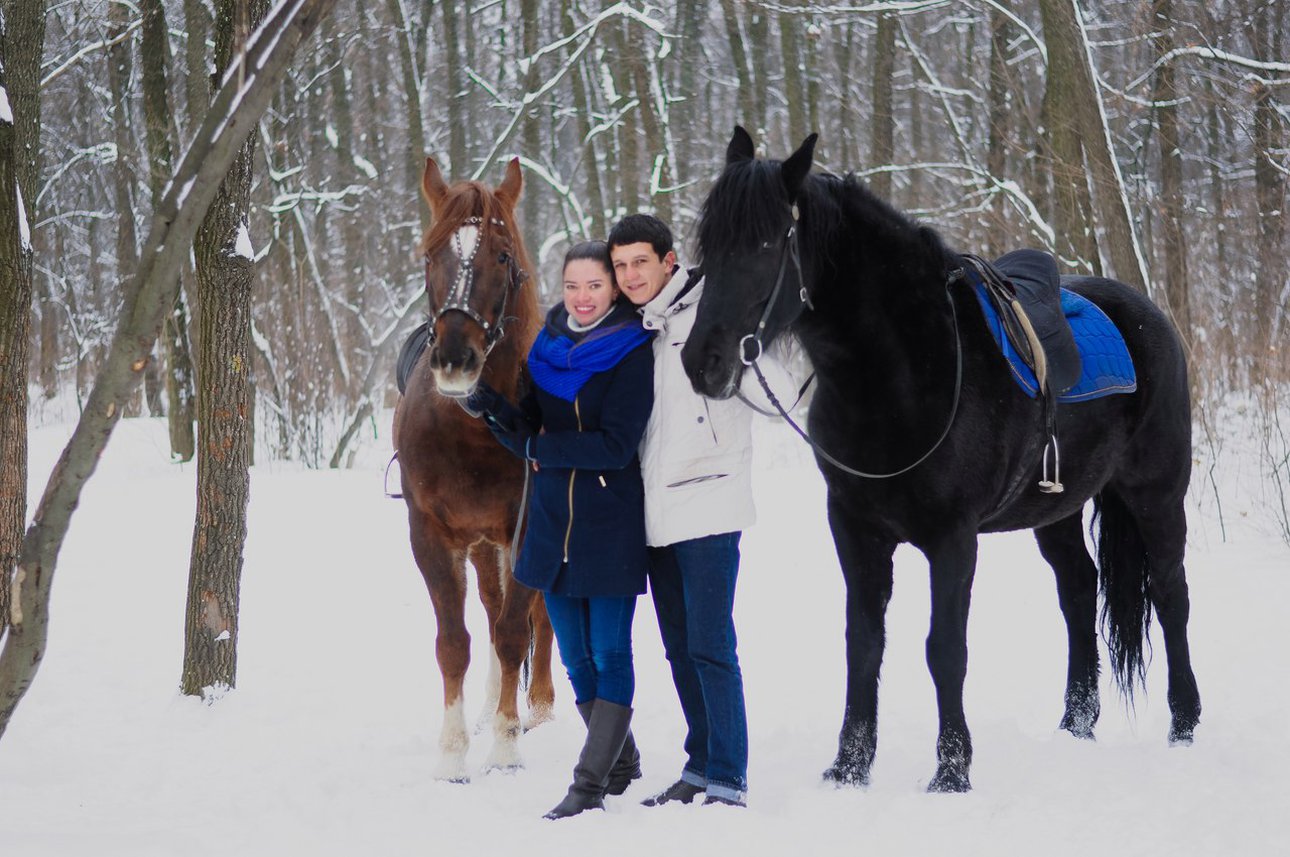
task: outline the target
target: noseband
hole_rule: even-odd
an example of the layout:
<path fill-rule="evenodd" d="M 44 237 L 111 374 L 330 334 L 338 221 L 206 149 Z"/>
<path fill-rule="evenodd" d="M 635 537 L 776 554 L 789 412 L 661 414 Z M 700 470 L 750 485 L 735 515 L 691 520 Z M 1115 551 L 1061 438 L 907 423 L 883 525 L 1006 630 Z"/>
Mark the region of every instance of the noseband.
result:
<path fill-rule="evenodd" d="M 518 265 L 514 252 L 504 252 L 509 270 L 509 279 L 496 322 L 491 322 L 470 305 L 474 283 L 474 259 L 484 241 L 482 217 L 467 218 L 453 234 L 452 240 L 460 262 L 457 277 L 449 290 L 444 304 L 435 310 L 433 303 L 434 294 L 431 279 L 431 258 L 428 251 L 425 258 L 425 287 L 430 307 L 426 348 L 433 347 L 436 339 L 435 329 L 440 318 L 451 311 L 461 312 L 478 324 L 485 331 L 485 358 L 504 336 L 507 305 L 512 291 L 518 289 L 527 275 Z M 480 231 L 477 240 L 467 256 L 461 242 L 461 227 L 473 226 Z M 493 217 L 490 221 L 493 225 L 505 228 L 505 221 Z"/>
<path fill-rule="evenodd" d="M 800 302 L 792 317 L 786 322 L 786 326 L 791 325 L 805 308 L 813 308 L 806 290 L 801 267 L 797 235 L 797 225 L 799 218 L 799 207 L 794 203 L 791 207 L 792 221 L 783 239 L 778 272 L 776 280 L 755 331 L 742 337 L 739 342 L 740 360 L 746 366 L 755 366 L 763 351 L 762 338 L 770 316 L 782 290 L 790 258 L 795 269 L 799 286 L 799 294 Z M 756 348 L 750 351 L 749 343 Z"/>

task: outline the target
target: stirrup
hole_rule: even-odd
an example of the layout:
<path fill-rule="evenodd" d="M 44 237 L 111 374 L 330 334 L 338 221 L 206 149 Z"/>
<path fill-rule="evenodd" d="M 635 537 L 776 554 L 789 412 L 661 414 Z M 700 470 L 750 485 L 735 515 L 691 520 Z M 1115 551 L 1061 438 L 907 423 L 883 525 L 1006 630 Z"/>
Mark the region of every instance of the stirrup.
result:
<path fill-rule="evenodd" d="M 1060 480 L 1060 457 L 1057 439 L 1055 434 L 1050 434 L 1050 438 L 1044 449 L 1042 469 L 1042 478 L 1037 485 L 1042 492 L 1052 494 L 1064 493 L 1064 486 Z M 1049 449 L 1053 452 L 1054 467 L 1052 481 L 1048 477 Z"/>

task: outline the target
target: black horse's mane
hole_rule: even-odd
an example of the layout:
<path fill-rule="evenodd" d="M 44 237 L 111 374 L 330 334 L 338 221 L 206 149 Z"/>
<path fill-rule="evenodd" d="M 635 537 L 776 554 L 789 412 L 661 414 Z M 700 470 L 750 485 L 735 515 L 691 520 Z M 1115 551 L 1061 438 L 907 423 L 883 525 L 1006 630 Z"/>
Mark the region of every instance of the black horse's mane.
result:
<path fill-rule="evenodd" d="M 852 264 L 855 260 L 838 258 L 838 252 L 855 253 L 864 245 L 884 247 L 884 254 L 899 253 L 909 267 L 918 268 L 920 260 L 941 271 L 951 253 L 933 228 L 922 225 L 871 192 L 862 180 L 851 173 L 841 176 L 830 173 L 813 173 L 806 178 L 800 193 L 798 231 L 803 245 L 813 248 L 820 274 Z M 774 246 L 784 238 L 786 219 L 791 205 L 781 172 L 782 161 L 749 158 L 729 164 L 717 180 L 704 203 L 697 225 L 699 263 L 707 254 L 752 251 L 764 245 Z M 836 241 L 843 231 L 864 232 L 856 240 Z"/>

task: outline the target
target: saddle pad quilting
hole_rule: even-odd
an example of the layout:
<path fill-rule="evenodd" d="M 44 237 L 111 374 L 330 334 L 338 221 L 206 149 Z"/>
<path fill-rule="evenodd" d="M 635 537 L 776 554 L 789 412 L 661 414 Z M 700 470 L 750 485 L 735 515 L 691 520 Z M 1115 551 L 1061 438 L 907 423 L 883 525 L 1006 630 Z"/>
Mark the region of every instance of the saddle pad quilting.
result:
<path fill-rule="evenodd" d="M 1068 403 L 1086 401 L 1108 395 L 1130 393 L 1136 390 L 1136 373 L 1131 356 L 1121 334 L 1107 315 L 1087 298 L 1065 289 L 1061 289 L 1061 303 L 1063 312 L 1072 329 L 1081 358 L 1082 372 L 1078 383 L 1057 397 L 1059 402 Z M 986 318 L 987 325 L 1008 363 L 1014 380 L 1027 396 L 1033 398 L 1037 395 L 1038 385 L 1035 375 L 1022 359 L 1003 332 L 1003 323 L 981 284 L 976 284 L 974 290 Z"/>

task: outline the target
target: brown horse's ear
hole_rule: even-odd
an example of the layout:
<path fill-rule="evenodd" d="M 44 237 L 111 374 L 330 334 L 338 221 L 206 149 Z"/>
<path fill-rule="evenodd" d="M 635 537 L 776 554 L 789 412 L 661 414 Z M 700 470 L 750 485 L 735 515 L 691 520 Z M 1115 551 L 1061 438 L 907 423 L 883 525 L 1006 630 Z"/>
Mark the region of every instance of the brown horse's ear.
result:
<path fill-rule="evenodd" d="M 427 157 L 423 174 L 422 185 L 422 192 L 432 211 L 437 211 L 439 205 L 448 191 L 448 187 L 435 160 L 431 157 Z"/>
<path fill-rule="evenodd" d="M 726 163 L 730 164 L 743 160 L 750 160 L 754 158 L 755 152 L 754 142 L 749 134 L 742 126 L 736 125 L 731 139 L 728 145 L 726 156 Z"/>
<path fill-rule="evenodd" d="M 507 208 L 513 210 L 515 205 L 519 198 L 522 190 L 523 180 L 518 156 L 511 159 L 507 166 L 504 179 L 495 191 L 498 198 Z"/>

